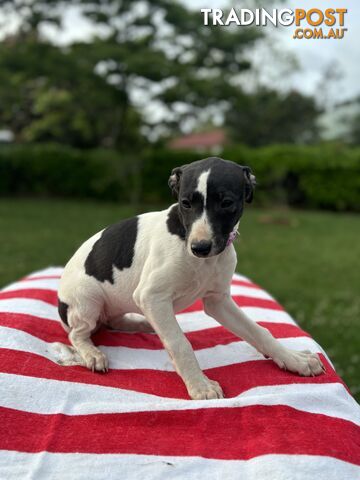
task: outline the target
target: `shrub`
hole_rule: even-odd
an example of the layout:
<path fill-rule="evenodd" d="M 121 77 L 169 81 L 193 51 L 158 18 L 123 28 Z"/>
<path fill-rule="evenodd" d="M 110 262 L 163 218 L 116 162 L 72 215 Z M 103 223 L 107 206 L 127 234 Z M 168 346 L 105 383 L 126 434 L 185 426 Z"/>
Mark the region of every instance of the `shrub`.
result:
<path fill-rule="evenodd" d="M 258 181 L 257 197 L 259 202 L 265 203 L 270 200 L 294 206 L 316 208 L 325 208 L 335 210 L 347 210 L 360 211 L 360 149 L 334 145 L 296 146 L 279 145 L 253 149 L 238 147 L 230 148 L 225 150 L 224 157 L 237 162 L 249 164 L 253 169 Z"/>
<path fill-rule="evenodd" d="M 39 144 L 35 145 L 6 146 L 0 148 L 0 195 L 62 196 L 67 197 L 85 197 L 102 198 L 108 200 L 126 200 L 128 195 L 126 174 L 129 162 L 124 159 L 123 163 L 126 168 L 118 169 L 121 157 L 118 152 L 106 150 L 78 150 L 68 147 L 55 144 Z"/>

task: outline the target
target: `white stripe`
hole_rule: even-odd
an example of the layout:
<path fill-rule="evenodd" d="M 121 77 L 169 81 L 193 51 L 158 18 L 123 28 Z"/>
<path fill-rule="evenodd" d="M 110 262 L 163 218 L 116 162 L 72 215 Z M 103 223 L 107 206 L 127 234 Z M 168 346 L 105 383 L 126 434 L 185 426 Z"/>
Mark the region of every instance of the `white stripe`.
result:
<path fill-rule="evenodd" d="M 241 307 L 242 311 L 254 321 L 259 322 L 281 323 L 288 324 L 297 325 L 293 318 L 286 312 L 281 310 L 276 310 L 264 308 L 256 307 Z"/>
<path fill-rule="evenodd" d="M 101 350 L 108 356 L 111 369 L 149 369 L 165 371 L 174 371 L 174 367 L 165 349 L 153 350 L 137 348 L 101 346 Z M 195 351 L 195 354 L 202 369 L 208 369 L 253 361 L 265 361 L 264 357 L 250 345 L 242 340 L 225 345 L 220 345 Z M 25 332 L 5 327 L 0 327 L 0 348 L 6 348 L 36 354 L 55 362 L 63 359 L 56 344 L 46 342 Z M 278 339 L 284 347 L 300 351 L 307 349 L 313 352 L 324 352 L 321 348 L 313 339 L 306 337 Z"/>
<path fill-rule="evenodd" d="M 232 296 L 236 295 L 249 297 L 254 298 L 265 299 L 274 300 L 274 298 L 269 294 L 265 291 L 260 289 L 244 286 L 232 285 L 231 288 L 231 294 Z"/>
<path fill-rule="evenodd" d="M 177 314 L 176 317 L 181 328 L 186 333 L 190 332 L 194 332 L 210 328 L 219 327 L 220 325 L 216 320 L 206 314 L 202 311 L 197 312 L 191 312 L 187 313 Z"/>
<path fill-rule="evenodd" d="M 191 456 L 175 456 L 116 454 L 50 453 L 45 451 L 36 454 L 11 451 L 0 451 L 0 477 L 7 480 L 29 479 L 44 480 L 62 480 L 66 478 L 80 480 L 118 480 L 122 478 L 128 480 L 138 480 L 142 479 L 151 480 L 199 480 L 203 479 L 212 480 L 230 479 L 237 480 L 315 480 L 356 480 L 360 478 L 360 467 L 331 457 L 311 455 L 265 455 L 246 460 L 217 460 Z"/>
<path fill-rule="evenodd" d="M 50 414 L 63 413 L 69 415 L 80 415 L 100 413 L 115 413 L 145 411 L 162 411 L 196 409 L 213 408 L 234 408 L 255 405 L 284 405 L 311 413 L 321 414 L 350 421 L 360 426 L 360 407 L 348 393 L 341 383 L 316 384 L 312 383 L 268 386 L 261 386 L 250 389 L 236 397 L 208 401 L 204 400 L 194 400 L 170 399 L 140 392 L 117 388 L 73 382 L 54 380 L 10 374 L 0 374 L 0 383 L 2 394 L 0 403 L 3 407 L 41 414 Z M 21 388 L 17 387 L 21 381 Z"/>
<path fill-rule="evenodd" d="M 207 183 L 211 168 L 201 174 L 198 179 L 197 187 L 197 191 L 202 194 L 202 195 L 204 199 L 204 209 L 205 209 L 207 197 Z"/>
<path fill-rule="evenodd" d="M 69 415 L 121 412 L 131 412 L 145 410 L 155 410 L 157 406 L 161 407 L 161 403 L 170 400 L 158 396 L 124 389 L 67 381 L 24 376 L 13 374 L 0 373 L 0 383 L 2 394 L 0 400 L 0 405 L 7 408 L 11 408 L 34 413 L 47 414 L 63 413 Z"/>
<path fill-rule="evenodd" d="M 235 272 L 233 276 L 233 279 L 236 280 L 244 281 L 252 283 L 254 282 L 248 277 L 242 274 L 240 274 L 236 272 Z"/>
<path fill-rule="evenodd" d="M 31 280 L 27 281 L 25 280 L 20 282 L 16 282 L 9 285 L 2 290 L 2 292 L 21 290 L 28 289 L 39 289 L 52 290 L 57 291 L 59 284 L 59 279 L 41 279 L 37 280 Z"/>
<path fill-rule="evenodd" d="M 220 325 L 216 320 L 210 317 L 202 311 L 192 312 L 178 314 L 176 315 L 179 324 L 184 332 L 190 332 L 216 327 Z M 278 311 L 270 309 L 266 309 L 255 307 L 243 307 L 242 310 L 249 318 L 256 322 L 272 323 L 292 325 L 296 325 L 295 321 L 291 318 L 289 314 L 283 311 Z"/>
<path fill-rule="evenodd" d="M 39 300 L 23 298 L 14 298 L 10 299 L 0 299 L 0 313 L 4 313 L 25 314 L 36 316 L 46 319 L 59 321 L 60 319 L 58 312 L 56 307 L 46 302 Z"/>
<path fill-rule="evenodd" d="M 61 276 L 64 269 L 64 267 L 60 267 L 50 266 L 50 267 L 36 271 L 33 272 L 26 276 L 28 278 L 32 278 L 44 276 L 49 276 L 56 275 Z"/>

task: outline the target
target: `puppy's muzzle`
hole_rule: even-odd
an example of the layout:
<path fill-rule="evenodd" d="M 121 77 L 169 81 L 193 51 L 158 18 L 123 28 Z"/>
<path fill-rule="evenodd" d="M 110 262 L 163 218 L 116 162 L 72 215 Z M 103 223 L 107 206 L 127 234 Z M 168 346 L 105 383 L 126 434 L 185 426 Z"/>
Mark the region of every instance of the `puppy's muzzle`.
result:
<path fill-rule="evenodd" d="M 196 242 L 192 242 L 191 245 L 191 250 L 194 255 L 198 257 L 207 257 L 210 252 L 212 248 L 212 241 L 203 240 L 202 241 Z"/>

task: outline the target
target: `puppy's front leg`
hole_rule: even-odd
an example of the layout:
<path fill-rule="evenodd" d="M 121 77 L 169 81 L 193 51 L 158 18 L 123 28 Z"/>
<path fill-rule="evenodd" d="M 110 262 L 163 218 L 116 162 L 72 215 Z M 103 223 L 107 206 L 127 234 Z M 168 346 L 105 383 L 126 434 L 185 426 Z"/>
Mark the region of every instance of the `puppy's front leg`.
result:
<path fill-rule="evenodd" d="M 209 380 L 201 370 L 190 343 L 181 330 L 174 315 L 171 301 L 167 300 L 159 299 L 155 296 L 142 294 L 135 300 L 155 330 L 172 360 L 176 370 L 183 380 L 187 388 L 189 395 L 192 399 L 204 399 L 223 398 L 223 393 L 219 384 L 215 381 Z"/>
<path fill-rule="evenodd" d="M 321 374 L 325 369 L 317 354 L 308 351 L 300 352 L 285 348 L 279 341 L 275 339 L 267 329 L 260 326 L 247 317 L 235 303 L 229 294 L 215 294 L 203 299 L 206 313 L 214 318 L 225 327 L 236 335 L 242 338 L 267 357 L 271 357 L 276 364 L 281 368 L 305 376 L 313 376 Z"/>

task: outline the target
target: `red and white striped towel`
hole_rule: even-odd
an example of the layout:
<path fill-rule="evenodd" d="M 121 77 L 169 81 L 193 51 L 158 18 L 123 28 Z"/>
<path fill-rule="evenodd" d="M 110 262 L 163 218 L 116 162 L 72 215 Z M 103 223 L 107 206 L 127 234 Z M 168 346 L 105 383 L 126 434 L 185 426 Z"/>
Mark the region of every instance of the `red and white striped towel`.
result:
<path fill-rule="evenodd" d="M 190 401 L 183 383 L 176 373 L 157 336 L 153 334 L 99 331 L 93 340 L 109 356 L 110 370 L 107 374 L 93 373 L 82 367 L 65 367 L 57 365 L 58 352 L 53 342 L 69 342 L 59 322 L 57 308 L 57 287 L 62 268 L 50 268 L 32 274 L 0 291 L 0 377 L 1 381 L 0 436 L 0 479 L 75 480 L 187 479 L 323 480 L 354 480 L 360 478 L 360 408 L 336 373 L 322 348 L 305 332 L 295 322 L 270 295 L 243 276 L 235 275 L 232 284 L 232 293 L 235 300 L 253 320 L 266 327 L 286 346 L 299 350 L 308 349 L 319 353 L 327 369 L 326 374 L 313 378 L 305 378 L 281 370 L 270 360 L 266 360 L 249 345 L 226 330 L 204 313 L 200 301 L 176 317 L 193 347 L 203 371 L 222 385 L 226 399 Z"/>

